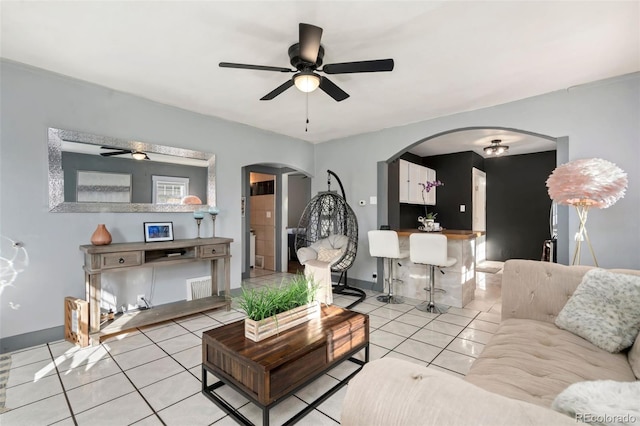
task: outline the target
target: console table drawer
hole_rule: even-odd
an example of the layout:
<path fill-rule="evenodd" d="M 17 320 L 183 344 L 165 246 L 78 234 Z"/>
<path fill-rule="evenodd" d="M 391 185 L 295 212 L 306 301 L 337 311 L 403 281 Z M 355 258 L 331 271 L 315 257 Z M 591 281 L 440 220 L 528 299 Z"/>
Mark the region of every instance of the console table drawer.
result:
<path fill-rule="evenodd" d="M 209 245 L 204 245 L 199 247 L 199 258 L 209 258 L 223 256 L 227 255 L 226 249 L 227 251 L 227 244 L 213 244 Z"/>
<path fill-rule="evenodd" d="M 135 266 L 142 264 L 142 252 L 138 251 L 134 251 L 130 252 L 113 253 L 105 254 L 101 255 L 101 265 L 102 269 L 117 268 Z"/>

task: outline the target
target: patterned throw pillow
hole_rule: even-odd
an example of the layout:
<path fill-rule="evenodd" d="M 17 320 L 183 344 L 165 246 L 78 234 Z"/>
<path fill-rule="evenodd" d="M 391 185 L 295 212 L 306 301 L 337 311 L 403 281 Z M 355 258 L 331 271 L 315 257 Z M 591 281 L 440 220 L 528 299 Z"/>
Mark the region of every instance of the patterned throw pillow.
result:
<path fill-rule="evenodd" d="M 585 275 L 574 293 L 560 312 L 555 321 L 556 326 L 569 331 L 584 338 L 600 348 L 615 353 L 632 346 L 640 330 L 640 276 L 614 273 L 599 269 L 591 269 Z"/>
<path fill-rule="evenodd" d="M 340 249 L 329 249 L 322 247 L 321 247 L 318 252 L 317 260 L 324 262 L 331 262 L 336 259 L 342 254 L 342 250 Z"/>

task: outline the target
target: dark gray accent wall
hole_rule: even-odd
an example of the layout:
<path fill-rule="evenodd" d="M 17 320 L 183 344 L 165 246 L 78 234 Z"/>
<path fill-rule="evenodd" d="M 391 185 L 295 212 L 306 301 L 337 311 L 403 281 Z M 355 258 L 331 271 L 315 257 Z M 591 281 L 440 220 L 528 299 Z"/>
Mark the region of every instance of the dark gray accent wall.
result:
<path fill-rule="evenodd" d="M 93 155 L 68 152 L 62 152 L 62 164 L 65 184 L 64 193 L 64 202 L 76 202 L 76 189 L 77 171 L 93 171 L 131 174 L 132 190 L 131 203 L 152 203 L 152 176 L 167 176 L 189 178 L 189 195 L 197 195 L 205 204 L 207 199 L 206 188 L 208 171 L 206 167 L 200 167 L 132 159 L 128 158 L 104 157 Z"/>
<path fill-rule="evenodd" d="M 436 188 L 436 205 L 428 209 L 438 213 L 437 220 L 443 227 L 450 229 L 471 230 L 473 221 L 472 216 L 472 167 L 484 170 L 482 157 L 471 151 L 422 158 L 422 165 L 436 170 L 436 178 L 445 184 Z M 465 212 L 460 212 L 460 205 L 465 205 Z"/>
<path fill-rule="evenodd" d="M 538 153 L 485 159 L 485 166 L 487 189 L 487 260 L 502 261 L 514 258 L 540 260 L 543 241 L 550 238 L 549 231 L 549 211 L 551 204 L 545 182 L 556 166 L 556 150 Z"/>

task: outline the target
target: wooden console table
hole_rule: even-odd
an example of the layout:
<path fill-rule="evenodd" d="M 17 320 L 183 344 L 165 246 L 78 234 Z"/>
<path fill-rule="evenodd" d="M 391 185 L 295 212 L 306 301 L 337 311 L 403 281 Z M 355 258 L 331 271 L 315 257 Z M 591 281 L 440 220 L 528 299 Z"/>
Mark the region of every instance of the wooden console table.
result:
<path fill-rule="evenodd" d="M 84 252 L 84 263 L 86 294 L 86 299 L 89 303 L 89 326 L 90 340 L 97 344 L 109 336 L 128 330 L 220 307 L 230 308 L 230 244 L 234 239 L 215 237 L 147 243 L 119 243 L 101 246 L 81 245 L 80 250 Z M 152 266 L 166 266 L 190 262 L 208 260 L 211 264 L 211 274 L 212 296 L 190 301 L 180 301 L 166 304 L 145 310 L 122 314 L 101 326 L 100 319 L 101 285 L 101 275 L 105 272 Z M 224 265 L 224 291 L 221 295 L 218 286 L 218 264 L 221 260 Z"/>

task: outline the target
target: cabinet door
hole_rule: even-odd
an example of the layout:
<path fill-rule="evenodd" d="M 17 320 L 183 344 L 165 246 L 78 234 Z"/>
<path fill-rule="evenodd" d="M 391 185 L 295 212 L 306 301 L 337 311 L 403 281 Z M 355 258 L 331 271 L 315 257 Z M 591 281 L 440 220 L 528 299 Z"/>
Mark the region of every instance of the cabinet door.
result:
<path fill-rule="evenodd" d="M 427 169 L 421 165 L 410 163 L 409 166 L 409 202 L 413 204 L 423 204 L 426 199 L 427 194 L 425 192 L 425 198 L 423 201 L 423 193 L 422 191 L 423 187 L 420 183 L 424 184 L 427 180 Z"/>
<path fill-rule="evenodd" d="M 404 160 L 399 160 L 399 203 L 409 203 L 409 165 L 410 163 Z"/>
<path fill-rule="evenodd" d="M 436 195 L 437 187 L 432 187 L 428 193 L 425 193 L 426 200 L 426 204 L 431 205 L 436 205 Z M 427 175 L 426 180 L 430 182 L 432 182 L 436 181 L 436 171 L 432 169 L 428 168 L 426 170 Z"/>

